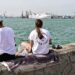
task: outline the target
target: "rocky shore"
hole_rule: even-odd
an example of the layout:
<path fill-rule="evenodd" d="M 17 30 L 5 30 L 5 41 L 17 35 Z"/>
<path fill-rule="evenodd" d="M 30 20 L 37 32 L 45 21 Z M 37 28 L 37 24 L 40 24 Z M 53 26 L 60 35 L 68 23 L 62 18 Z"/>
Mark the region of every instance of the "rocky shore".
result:
<path fill-rule="evenodd" d="M 8 71 L 6 67 L 1 64 L 0 65 L 0 75 L 75 75 L 75 43 L 70 43 L 72 44 L 67 44 L 62 46 L 62 49 L 54 49 L 55 53 L 57 53 L 59 56 L 59 60 L 60 58 L 59 62 L 55 62 L 51 63 L 52 62 L 42 63 L 36 63 L 32 64 L 20 65 L 16 68 L 14 70 Z"/>

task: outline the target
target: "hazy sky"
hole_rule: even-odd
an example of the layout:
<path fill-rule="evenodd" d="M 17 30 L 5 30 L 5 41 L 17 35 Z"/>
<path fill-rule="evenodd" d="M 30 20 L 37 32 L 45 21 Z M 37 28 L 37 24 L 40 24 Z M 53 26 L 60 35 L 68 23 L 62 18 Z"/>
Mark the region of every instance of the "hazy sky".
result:
<path fill-rule="evenodd" d="M 22 11 L 30 10 L 36 12 L 41 12 L 39 13 L 47 12 L 55 14 L 61 14 L 59 15 L 68 14 L 75 14 L 75 0 L 0 0 L 0 14 L 3 14 L 4 11 L 6 14 L 13 15 L 20 15 Z"/>

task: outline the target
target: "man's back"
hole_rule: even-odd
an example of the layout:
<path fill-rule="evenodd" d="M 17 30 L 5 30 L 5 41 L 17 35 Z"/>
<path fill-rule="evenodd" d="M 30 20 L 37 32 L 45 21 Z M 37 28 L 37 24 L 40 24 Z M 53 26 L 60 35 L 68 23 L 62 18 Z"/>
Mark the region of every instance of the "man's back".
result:
<path fill-rule="evenodd" d="M 11 55 L 15 54 L 16 51 L 14 37 L 14 33 L 12 29 L 8 27 L 4 27 L 0 28 L 0 54 L 4 53 L 13 54 Z"/>

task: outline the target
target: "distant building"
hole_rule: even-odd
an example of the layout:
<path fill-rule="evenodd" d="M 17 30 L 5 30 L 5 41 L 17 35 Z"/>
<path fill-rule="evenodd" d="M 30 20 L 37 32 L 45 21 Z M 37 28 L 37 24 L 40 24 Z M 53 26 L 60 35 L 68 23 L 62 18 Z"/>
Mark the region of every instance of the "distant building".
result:
<path fill-rule="evenodd" d="M 51 19 L 63 19 L 63 16 L 53 15 L 52 14 Z"/>
<path fill-rule="evenodd" d="M 72 19 L 72 16 L 64 16 L 64 19 Z"/>
<path fill-rule="evenodd" d="M 21 18 L 25 18 L 25 17 L 23 13 L 22 11 Z"/>
<path fill-rule="evenodd" d="M 29 18 L 29 14 L 27 10 L 26 13 L 25 17 L 28 18 Z"/>

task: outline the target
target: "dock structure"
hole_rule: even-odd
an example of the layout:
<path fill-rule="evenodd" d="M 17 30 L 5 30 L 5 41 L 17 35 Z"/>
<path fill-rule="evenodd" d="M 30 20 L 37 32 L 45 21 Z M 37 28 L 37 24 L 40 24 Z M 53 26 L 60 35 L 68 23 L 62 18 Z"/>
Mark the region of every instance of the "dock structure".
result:
<path fill-rule="evenodd" d="M 8 70 L 6 67 L 1 64 L 0 65 L 0 75 L 75 75 L 75 43 L 70 43 L 72 44 L 69 44 L 62 46 L 62 49 L 54 49 L 55 53 L 57 53 L 59 56 L 59 60 L 60 61 L 51 63 L 50 61 L 46 63 L 40 63 L 26 64 L 27 65 L 24 64 L 20 65 L 13 70 L 9 71 Z"/>

